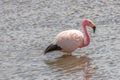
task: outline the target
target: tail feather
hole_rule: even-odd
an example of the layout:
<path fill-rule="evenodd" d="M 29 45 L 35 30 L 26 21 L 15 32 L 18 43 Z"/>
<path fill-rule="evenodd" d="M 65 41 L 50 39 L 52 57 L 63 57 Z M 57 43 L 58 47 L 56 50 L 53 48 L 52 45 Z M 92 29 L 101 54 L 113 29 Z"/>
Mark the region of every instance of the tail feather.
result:
<path fill-rule="evenodd" d="M 44 54 L 45 54 L 49 52 L 58 50 L 62 50 L 62 48 L 57 45 L 51 44 L 45 49 Z"/>

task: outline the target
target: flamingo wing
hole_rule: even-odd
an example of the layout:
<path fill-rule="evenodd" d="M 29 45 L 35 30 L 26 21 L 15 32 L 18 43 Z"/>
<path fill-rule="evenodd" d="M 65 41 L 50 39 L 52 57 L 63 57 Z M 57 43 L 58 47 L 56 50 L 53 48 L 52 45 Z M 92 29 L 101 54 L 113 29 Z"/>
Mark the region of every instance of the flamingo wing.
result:
<path fill-rule="evenodd" d="M 67 30 L 65 31 L 64 31 L 58 34 L 55 38 L 53 42 L 55 44 L 61 47 L 63 52 L 69 52 L 69 53 L 74 51 L 76 49 L 83 45 L 83 39 L 84 41 L 83 33 L 78 30 Z"/>

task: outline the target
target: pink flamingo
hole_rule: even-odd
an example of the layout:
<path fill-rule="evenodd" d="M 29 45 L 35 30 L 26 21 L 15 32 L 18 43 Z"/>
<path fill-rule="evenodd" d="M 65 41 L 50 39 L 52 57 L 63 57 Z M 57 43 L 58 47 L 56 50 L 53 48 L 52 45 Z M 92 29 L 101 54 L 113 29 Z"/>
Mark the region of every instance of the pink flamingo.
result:
<path fill-rule="evenodd" d="M 83 33 L 81 31 L 77 30 L 69 30 L 63 31 L 57 35 L 53 41 L 46 49 L 44 53 L 45 54 L 52 51 L 59 51 L 64 52 L 68 55 L 71 55 L 72 52 L 78 48 L 82 48 L 88 46 L 90 42 L 90 36 L 86 28 L 86 26 L 88 26 L 92 28 L 93 28 L 93 32 L 95 33 L 95 29 L 96 29 L 95 25 L 91 20 L 87 19 L 85 19 L 84 21 L 83 19 L 82 28 L 83 30 L 85 35 L 85 39 Z"/>

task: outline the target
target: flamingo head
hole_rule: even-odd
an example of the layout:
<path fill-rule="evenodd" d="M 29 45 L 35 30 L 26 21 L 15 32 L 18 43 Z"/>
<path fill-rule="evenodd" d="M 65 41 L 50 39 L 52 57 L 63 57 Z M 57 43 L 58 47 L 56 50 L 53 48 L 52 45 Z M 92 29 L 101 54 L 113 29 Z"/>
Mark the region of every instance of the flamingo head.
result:
<path fill-rule="evenodd" d="M 84 26 L 88 26 L 94 29 L 93 30 L 93 31 L 95 34 L 96 26 L 90 19 L 86 19 L 84 20 L 82 25 Z"/>

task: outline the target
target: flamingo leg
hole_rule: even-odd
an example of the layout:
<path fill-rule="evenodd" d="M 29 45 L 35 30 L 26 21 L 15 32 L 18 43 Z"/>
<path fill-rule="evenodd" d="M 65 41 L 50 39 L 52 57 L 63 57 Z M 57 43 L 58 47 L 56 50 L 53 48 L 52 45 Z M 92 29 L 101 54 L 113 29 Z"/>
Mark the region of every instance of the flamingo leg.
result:
<path fill-rule="evenodd" d="M 64 55 L 69 56 L 73 55 L 71 54 L 73 53 L 69 53 L 65 52 Z"/>

